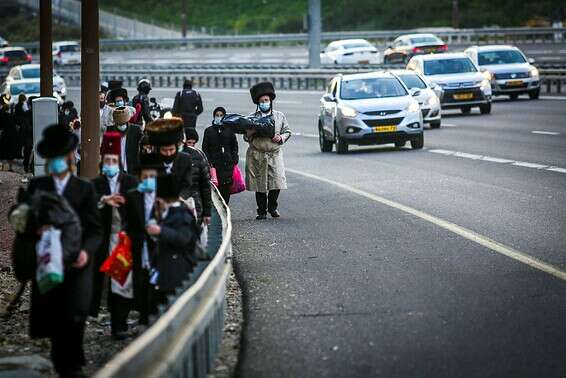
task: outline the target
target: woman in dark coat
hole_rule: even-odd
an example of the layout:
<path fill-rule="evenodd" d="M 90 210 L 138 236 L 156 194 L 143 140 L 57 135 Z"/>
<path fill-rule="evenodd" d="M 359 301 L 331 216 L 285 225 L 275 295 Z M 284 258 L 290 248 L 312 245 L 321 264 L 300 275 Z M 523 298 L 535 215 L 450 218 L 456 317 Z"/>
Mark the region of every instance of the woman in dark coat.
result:
<path fill-rule="evenodd" d="M 66 128 L 54 124 L 44 130 L 42 139 L 37 145 L 37 152 L 46 159 L 48 175 L 32 178 L 27 191 L 31 195 L 40 190 L 57 194 L 65 198 L 79 217 L 81 226 L 82 236 L 80 246 L 80 251 L 76 251 L 78 257 L 75 262 L 65 267 L 64 282 L 44 295 L 39 293 L 36 281 L 32 280 L 30 323 L 30 336 L 36 338 L 50 338 L 52 347 L 51 356 L 56 370 L 60 376 L 80 376 L 85 360 L 83 345 L 85 322 L 88 315 L 91 301 L 93 258 L 101 243 L 101 231 L 93 184 L 74 176 L 74 151 L 78 143 L 78 138 Z"/>
<path fill-rule="evenodd" d="M 0 98 L 0 131 L 2 131 L 0 138 L 0 161 L 5 161 L 8 165 L 7 170 L 12 171 L 13 160 L 18 156 L 18 140 L 19 138 L 17 124 L 14 116 L 10 111 L 10 97 L 6 95 L 2 95 Z"/>
<path fill-rule="evenodd" d="M 225 202 L 229 203 L 232 184 L 232 177 L 234 166 L 238 164 L 239 157 L 238 152 L 238 144 L 235 133 L 228 127 L 221 126 L 222 117 L 226 115 L 226 110 L 222 107 L 217 107 L 213 113 L 213 123 L 205 130 L 203 139 L 202 148 L 210 163 L 216 170 L 219 185 L 218 188 Z"/>

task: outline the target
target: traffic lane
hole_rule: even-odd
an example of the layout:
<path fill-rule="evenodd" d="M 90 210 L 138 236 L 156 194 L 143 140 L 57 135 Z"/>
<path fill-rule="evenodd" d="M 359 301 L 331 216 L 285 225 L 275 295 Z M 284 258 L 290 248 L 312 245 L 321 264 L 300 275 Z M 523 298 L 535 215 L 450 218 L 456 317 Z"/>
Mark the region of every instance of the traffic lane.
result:
<path fill-rule="evenodd" d="M 465 372 L 466 376 L 533 376 L 538 375 L 561 376 L 566 370 L 561 341 L 566 333 L 562 320 L 566 307 L 561 299 L 566 292 L 565 283 L 499 255 L 432 225 L 392 209 L 289 173 L 289 190 L 282 192 L 280 209 L 283 215 L 280 220 L 254 221 L 254 199 L 249 193 L 234 198 L 231 203 L 234 223 L 234 257 L 239 280 L 243 283 L 246 324 L 239 376 L 270 377 L 306 376 L 336 377 L 351 376 L 457 376 Z"/>
<path fill-rule="evenodd" d="M 566 270 L 566 257 L 563 252 L 566 244 L 566 235 L 563 231 L 566 226 L 566 174 L 554 172 L 439 155 L 423 150 L 419 151 L 386 147 L 359 149 L 346 155 L 320 153 L 316 139 L 297 137 L 286 145 L 285 154 L 286 166 L 347 184 L 428 213 L 467 228 Z"/>

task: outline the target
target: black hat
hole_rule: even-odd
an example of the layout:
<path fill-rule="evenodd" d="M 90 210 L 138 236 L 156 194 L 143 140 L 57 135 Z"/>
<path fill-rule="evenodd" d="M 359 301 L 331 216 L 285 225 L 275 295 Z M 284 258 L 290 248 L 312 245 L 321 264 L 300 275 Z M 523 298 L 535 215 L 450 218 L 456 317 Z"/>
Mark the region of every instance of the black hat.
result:
<path fill-rule="evenodd" d="M 118 88 L 122 88 L 123 84 L 123 81 L 119 80 L 109 80 L 107 84 L 107 89 L 110 90 L 116 89 Z"/>
<path fill-rule="evenodd" d="M 186 127 L 184 129 L 186 140 L 195 140 L 197 143 L 199 140 L 199 135 L 196 129 L 192 127 Z"/>
<path fill-rule="evenodd" d="M 125 101 L 128 101 L 128 93 L 126 89 L 124 88 L 116 88 L 108 91 L 107 96 L 107 102 L 110 103 L 114 103 L 116 98 L 119 97 L 123 97 Z"/>
<path fill-rule="evenodd" d="M 193 84 L 193 80 L 191 79 L 185 79 L 183 85 L 183 89 L 192 89 Z"/>
<path fill-rule="evenodd" d="M 170 118 L 161 118 L 149 123 L 145 128 L 145 132 L 148 134 L 150 144 L 156 146 L 161 146 L 174 145 L 182 141 L 184 136 L 183 129 L 183 122 L 182 118 L 176 117 Z"/>
<path fill-rule="evenodd" d="M 66 127 L 55 124 L 45 128 L 43 131 L 42 138 L 37 144 L 36 148 L 39 155 L 44 158 L 52 158 L 62 156 L 72 151 L 78 146 L 79 138 Z"/>
<path fill-rule="evenodd" d="M 164 170 L 163 164 L 158 154 L 152 153 L 146 154 L 148 153 L 143 153 L 139 155 L 139 163 L 135 170 L 138 172 L 145 169 L 154 169 L 159 171 Z"/>
<path fill-rule="evenodd" d="M 272 82 L 261 82 L 251 87 L 250 92 L 252 100 L 255 104 L 259 104 L 259 98 L 262 96 L 267 95 L 271 98 L 272 102 L 276 97 L 275 91 Z"/>
<path fill-rule="evenodd" d="M 66 101 L 61 105 L 62 109 L 70 109 L 74 108 L 74 103 L 71 101 Z"/>
<path fill-rule="evenodd" d="M 225 116 L 226 114 L 226 109 L 224 107 L 220 106 L 218 107 L 216 107 L 213 112 L 213 118 L 216 113 L 216 112 L 221 111 Z"/>
<path fill-rule="evenodd" d="M 157 185 L 156 196 L 162 198 L 175 198 L 179 197 L 180 193 L 180 189 L 179 185 L 175 176 L 171 174 L 167 175 L 161 175 L 157 177 Z"/>

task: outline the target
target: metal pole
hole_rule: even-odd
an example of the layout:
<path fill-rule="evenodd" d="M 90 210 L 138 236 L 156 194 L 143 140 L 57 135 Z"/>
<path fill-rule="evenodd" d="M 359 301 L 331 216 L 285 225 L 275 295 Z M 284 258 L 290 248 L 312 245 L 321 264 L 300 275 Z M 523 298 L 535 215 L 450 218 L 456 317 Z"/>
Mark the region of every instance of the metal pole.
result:
<path fill-rule="evenodd" d="M 53 96 L 53 69 L 52 46 L 52 7 L 51 0 L 41 0 L 40 3 L 40 91 L 41 97 L 49 97 Z"/>
<path fill-rule="evenodd" d="M 81 68 L 81 167 L 81 176 L 91 178 L 97 176 L 100 156 L 100 132 L 98 92 L 99 90 L 99 15 L 98 0 L 81 1 L 82 16 L 81 29 L 81 43 L 82 47 L 81 52 L 82 63 Z"/>
<path fill-rule="evenodd" d="M 458 0 L 452 0 L 452 27 L 455 28 L 459 28 L 460 21 L 459 2 Z"/>
<path fill-rule="evenodd" d="M 308 30 L 309 36 L 308 43 L 309 41 L 309 68 L 320 68 L 320 56 L 321 20 L 321 0 L 309 0 Z"/>
<path fill-rule="evenodd" d="M 182 37 L 186 39 L 187 34 L 188 16 L 188 0 L 183 0 L 182 5 L 181 15 L 182 27 Z"/>

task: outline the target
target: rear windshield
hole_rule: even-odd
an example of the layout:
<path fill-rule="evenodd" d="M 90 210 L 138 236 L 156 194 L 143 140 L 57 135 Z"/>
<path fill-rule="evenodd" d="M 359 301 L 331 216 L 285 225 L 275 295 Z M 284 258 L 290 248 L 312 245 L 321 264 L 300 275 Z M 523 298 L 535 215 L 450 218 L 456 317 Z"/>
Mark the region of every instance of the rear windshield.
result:
<path fill-rule="evenodd" d="M 19 95 L 21 93 L 29 94 L 34 93 L 39 93 L 40 91 L 40 83 L 18 83 L 14 84 L 10 84 L 10 91 L 13 96 Z"/>
<path fill-rule="evenodd" d="M 498 51 L 484 52 L 478 54 L 478 65 L 491 65 L 506 64 L 521 63 L 525 63 L 526 61 L 523 55 L 519 52 L 515 50 L 506 50 L 502 51 Z"/>
<path fill-rule="evenodd" d="M 343 45 L 344 50 L 345 49 L 349 49 L 364 48 L 373 47 L 368 43 L 353 43 L 351 44 L 347 44 Z"/>
<path fill-rule="evenodd" d="M 78 45 L 64 45 L 60 46 L 60 51 L 63 52 L 79 52 L 79 50 L 80 50 Z"/>
<path fill-rule="evenodd" d="M 425 83 L 423 81 L 418 75 L 410 74 L 405 74 L 403 75 L 399 75 L 400 78 L 403 83 L 410 89 L 415 88 L 422 89 L 426 89 L 427 87 Z"/>
<path fill-rule="evenodd" d="M 11 58 L 25 58 L 27 55 L 25 51 L 21 50 L 7 50 L 9 51 L 4 51 L 4 55 Z"/>
<path fill-rule="evenodd" d="M 432 75 L 451 74 L 462 73 L 477 72 L 476 68 L 471 61 L 467 58 L 457 58 L 453 59 L 433 60 L 428 61 L 424 61 L 424 75 Z"/>
<path fill-rule="evenodd" d="M 40 69 L 38 68 L 26 68 L 28 69 L 23 69 L 21 70 L 22 74 L 22 78 L 27 79 L 35 78 L 39 78 L 40 76 Z"/>
<path fill-rule="evenodd" d="M 443 44 L 443 40 L 442 42 L 440 39 L 433 37 L 418 37 L 414 38 L 410 38 L 411 45 L 412 44 L 424 44 L 428 43 L 433 44 Z"/>
<path fill-rule="evenodd" d="M 341 99 L 350 100 L 392 97 L 406 96 L 407 92 L 401 83 L 396 78 L 369 78 L 367 79 L 356 79 L 342 82 L 340 95 Z"/>

